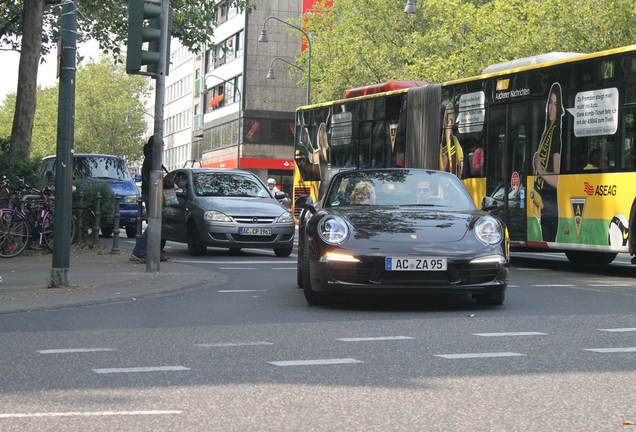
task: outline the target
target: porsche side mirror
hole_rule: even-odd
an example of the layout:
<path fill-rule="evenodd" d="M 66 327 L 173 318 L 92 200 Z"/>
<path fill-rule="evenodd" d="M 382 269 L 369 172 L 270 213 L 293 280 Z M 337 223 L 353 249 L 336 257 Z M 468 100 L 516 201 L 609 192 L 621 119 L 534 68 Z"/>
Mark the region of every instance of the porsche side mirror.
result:
<path fill-rule="evenodd" d="M 313 214 L 317 213 L 312 199 L 311 196 L 307 195 L 308 196 L 302 196 L 296 199 L 294 207 L 297 209 L 302 209 L 307 210 Z"/>
<path fill-rule="evenodd" d="M 487 211 L 494 210 L 498 208 L 498 204 L 496 200 L 494 198 L 486 196 L 482 200 L 482 204 L 481 209 L 485 211 Z"/>

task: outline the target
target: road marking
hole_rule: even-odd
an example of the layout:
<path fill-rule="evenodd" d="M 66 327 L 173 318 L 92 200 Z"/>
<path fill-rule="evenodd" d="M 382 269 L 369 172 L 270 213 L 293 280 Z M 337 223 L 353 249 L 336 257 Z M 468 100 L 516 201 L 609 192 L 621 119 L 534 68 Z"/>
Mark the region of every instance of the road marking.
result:
<path fill-rule="evenodd" d="M 225 343 L 221 343 L 201 344 L 197 344 L 194 346 L 205 347 L 224 347 L 247 346 L 256 346 L 269 345 L 273 345 L 273 343 L 262 341 L 264 342 L 245 342 Z"/>
<path fill-rule="evenodd" d="M 578 285 L 568 284 L 546 284 L 544 285 L 532 285 L 530 286 L 537 287 L 575 287 Z"/>
<path fill-rule="evenodd" d="M 519 268 L 519 267 L 515 269 L 521 271 L 542 271 L 545 269 L 528 268 Z"/>
<path fill-rule="evenodd" d="M 636 347 L 625 347 L 623 348 L 604 348 L 590 349 L 586 349 L 584 350 L 589 351 L 601 353 L 613 353 L 632 352 L 636 352 Z"/>
<path fill-rule="evenodd" d="M 292 270 L 296 271 L 298 269 L 295 267 L 288 268 L 286 267 L 272 267 L 272 270 Z"/>
<path fill-rule="evenodd" d="M 162 367 L 144 367 L 122 368 L 113 368 L 93 369 L 93 371 L 99 374 L 120 373 L 148 372 L 174 371 L 185 371 L 191 369 L 181 366 L 164 366 Z"/>
<path fill-rule="evenodd" d="M 460 359 L 483 358 L 504 357 L 521 356 L 525 356 L 525 354 L 521 354 L 512 352 L 497 352 L 493 353 L 473 353 L 459 354 L 455 354 L 435 355 L 435 356 L 444 358 L 449 359 Z"/>
<path fill-rule="evenodd" d="M 257 270 L 257 268 L 253 268 L 237 267 L 219 267 L 219 269 L 224 270 Z"/>
<path fill-rule="evenodd" d="M 635 286 L 634 285 L 626 284 L 587 284 L 587 286 L 592 287 L 604 287 L 608 288 L 619 287 L 623 288 L 624 287 L 630 288 Z"/>
<path fill-rule="evenodd" d="M 296 260 L 290 260 L 286 261 L 279 259 L 280 260 L 264 261 L 208 261 L 186 260 L 175 260 L 175 262 L 183 263 L 200 264 L 215 264 L 238 265 L 242 265 L 265 264 L 280 264 L 285 262 L 296 263 Z"/>
<path fill-rule="evenodd" d="M 415 339 L 414 337 L 402 336 L 388 336 L 384 337 L 372 337 L 350 338 L 340 338 L 336 340 L 338 340 L 348 342 L 369 341 L 373 341 L 396 340 L 400 340 Z"/>
<path fill-rule="evenodd" d="M 613 332 L 632 332 L 636 331 L 636 328 L 616 328 L 614 329 L 599 329 L 600 331 Z"/>
<path fill-rule="evenodd" d="M 326 365 L 347 364 L 362 363 L 364 362 L 351 358 L 344 358 L 340 359 L 322 359 L 310 360 L 288 361 L 281 361 L 267 362 L 276 366 L 296 366 L 319 365 Z"/>
<path fill-rule="evenodd" d="M 182 411 L 170 410 L 163 411 L 121 411 L 85 412 L 53 412 L 31 413 L 10 413 L 0 414 L 0 418 L 31 418 L 54 417 L 78 417 L 101 416 L 119 416 L 142 415 L 167 415 L 182 414 Z"/>
<path fill-rule="evenodd" d="M 547 335 L 546 333 L 536 332 L 504 332 L 500 333 L 475 333 L 472 335 L 487 337 L 495 337 L 516 336 L 528 336 Z"/>
<path fill-rule="evenodd" d="M 266 292 L 266 290 L 262 289 L 257 289 L 255 290 L 218 290 L 218 292 L 223 293 L 236 293 L 255 292 Z"/>
<path fill-rule="evenodd" d="M 116 351 L 116 349 L 106 348 L 79 348 L 77 349 L 59 349 L 39 350 L 36 352 L 43 354 L 48 354 L 69 353 L 80 353 L 97 352 L 112 351 Z"/>

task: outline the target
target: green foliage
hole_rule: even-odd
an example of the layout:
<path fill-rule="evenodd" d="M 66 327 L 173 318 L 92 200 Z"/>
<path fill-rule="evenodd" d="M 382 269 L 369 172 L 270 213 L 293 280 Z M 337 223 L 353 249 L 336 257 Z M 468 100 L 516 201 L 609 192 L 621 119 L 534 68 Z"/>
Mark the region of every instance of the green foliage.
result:
<path fill-rule="evenodd" d="M 632 44 L 636 35 L 636 28 L 632 25 L 636 16 L 633 0 L 591 3 L 583 0 L 560 0 L 549 2 L 541 0 L 494 0 L 490 1 L 434 0 L 417 0 L 415 14 L 407 15 L 402 12 L 406 2 L 397 3 L 393 0 L 336 0 L 331 7 L 324 7 L 325 0 L 321 0 L 314 5 L 314 11 L 293 24 L 302 26 L 312 37 L 312 98 L 315 103 L 342 98 L 346 89 L 394 80 L 414 80 L 440 83 L 450 80 L 478 75 L 488 65 L 549 52 L 575 52 L 588 53 Z M 305 51 L 296 58 L 296 64 L 300 66 L 308 64 Z"/>
<path fill-rule="evenodd" d="M 145 142 L 143 135 L 146 129 L 146 122 L 150 120 L 146 115 L 143 103 L 150 95 L 150 85 L 144 77 L 127 75 L 122 65 L 116 64 L 106 56 L 102 56 L 79 67 L 77 72 L 75 101 L 76 105 L 74 147 L 75 153 L 98 153 L 119 155 L 132 162 L 143 158 L 142 149 Z M 59 88 L 58 84 L 47 88 L 37 87 L 37 102 L 31 147 L 31 158 L 38 160 L 43 157 L 56 154 Z M 15 105 L 15 93 L 10 93 L 0 107 L 0 135 L 9 136 Z"/>
<path fill-rule="evenodd" d="M 38 188 L 43 186 L 43 180 L 39 174 L 39 161 L 26 158 L 15 147 L 11 145 L 11 138 L 0 138 L 0 176 L 4 175 L 11 179 L 16 177 L 23 178 L 27 184 Z"/>
<path fill-rule="evenodd" d="M 81 203 L 89 206 L 94 209 L 97 199 L 97 194 L 100 193 L 100 211 L 101 215 L 100 220 L 100 226 L 105 227 L 109 227 L 113 225 L 113 219 L 115 207 L 115 196 L 113 191 L 105 181 L 80 179 L 72 181 L 76 189 L 73 193 L 73 203 L 79 203 L 81 195 Z"/>

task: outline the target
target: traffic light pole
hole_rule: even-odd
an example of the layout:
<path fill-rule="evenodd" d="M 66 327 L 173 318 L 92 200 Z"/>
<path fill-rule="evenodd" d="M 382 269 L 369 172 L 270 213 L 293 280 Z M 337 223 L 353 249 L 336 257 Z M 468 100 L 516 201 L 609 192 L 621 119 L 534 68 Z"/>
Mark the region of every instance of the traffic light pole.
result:
<path fill-rule="evenodd" d="M 169 0 L 161 0 L 161 14 L 159 18 L 159 24 L 161 31 L 161 35 L 159 39 L 159 60 L 156 64 L 154 134 L 152 167 L 150 178 L 148 220 L 148 237 L 146 267 L 146 272 L 156 272 L 160 271 L 161 234 L 163 177 L 162 173 L 163 133 L 163 123 L 164 111 L 166 64 L 167 64 L 169 40 L 170 36 Z"/>
<path fill-rule="evenodd" d="M 60 44 L 61 48 L 59 66 L 58 128 L 56 153 L 55 200 L 52 265 L 48 287 L 69 286 L 68 273 L 70 266 L 70 248 L 72 193 L 72 152 L 74 140 L 75 85 L 76 69 L 77 23 L 77 6 L 74 0 L 62 4 L 62 11 Z"/>

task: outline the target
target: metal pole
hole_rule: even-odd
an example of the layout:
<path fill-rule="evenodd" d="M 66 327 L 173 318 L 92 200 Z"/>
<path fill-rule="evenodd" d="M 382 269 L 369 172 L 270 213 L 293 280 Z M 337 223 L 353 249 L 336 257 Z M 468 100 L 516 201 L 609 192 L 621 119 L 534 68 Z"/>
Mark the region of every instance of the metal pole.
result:
<path fill-rule="evenodd" d="M 159 43 L 160 58 L 157 65 L 155 103 L 153 153 L 152 166 L 150 177 L 148 220 L 148 236 L 146 268 L 146 272 L 158 272 L 160 268 L 161 219 L 163 180 L 161 168 L 162 164 L 163 122 L 163 109 L 165 94 L 165 75 L 169 30 L 169 0 L 162 0 L 160 20 L 161 36 Z"/>
<path fill-rule="evenodd" d="M 70 245 L 72 201 L 72 152 L 74 140 L 75 84 L 76 71 L 77 9 L 75 0 L 65 2 L 62 6 L 61 33 L 60 39 L 61 51 L 58 108 L 58 118 L 55 185 L 54 238 L 50 287 L 69 286 L 68 273 L 70 265 Z"/>

